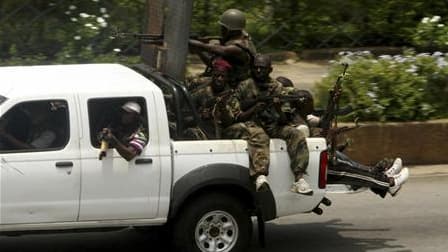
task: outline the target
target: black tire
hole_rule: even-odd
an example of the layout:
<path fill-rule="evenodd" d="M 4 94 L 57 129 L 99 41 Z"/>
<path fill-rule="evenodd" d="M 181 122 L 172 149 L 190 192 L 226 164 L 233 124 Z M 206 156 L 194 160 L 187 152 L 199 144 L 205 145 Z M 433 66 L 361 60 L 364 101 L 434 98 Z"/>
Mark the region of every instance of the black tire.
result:
<path fill-rule="evenodd" d="M 252 223 L 249 214 L 248 208 L 238 199 L 227 194 L 221 193 L 207 193 L 197 198 L 188 204 L 181 212 L 174 223 L 173 232 L 175 251 L 192 252 L 212 251 L 227 252 L 242 252 L 247 250 L 251 237 Z"/>

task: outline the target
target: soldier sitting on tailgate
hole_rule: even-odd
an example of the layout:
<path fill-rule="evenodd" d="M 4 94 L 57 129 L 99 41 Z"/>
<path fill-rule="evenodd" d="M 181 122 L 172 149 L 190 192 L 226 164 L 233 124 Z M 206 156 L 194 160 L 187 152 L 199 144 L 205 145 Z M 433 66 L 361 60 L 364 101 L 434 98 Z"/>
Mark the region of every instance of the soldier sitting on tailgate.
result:
<path fill-rule="evenodd" d="M 280 138 L 286 141 L 288 154 L 291 160 L 291 169 L 295 177 L 295 180 L 290 191 L 301 194 L 311 194 L 312 190 L 310 186 L 306 181 L 304 177 L 308 163 L 308 148 L 306 142 L 305 135 L 294 127 L 287 124 L 285 115 L 281 110 L 281 104 L 279 100 L 275 98 L 281 96 L 283 88 L 279 82 L 269 77 L 272 70 L 271 59 L 265 55 L 257 54 L 254 60 L 252 71 L 252 78 L 241 83 L 238 88 L 238 97 L 243 101 L 242 106 L 244 111 L 248 107 L 254 106 L 261 107 L 253 117 L 253 120 L 264 129 L 267 134 L 272 138 Z"/>
<path fill-rule="evenodd" d="M 400 189 L 402 184 L 405 183 L 409 176 L 408 168 L 402 168 L 402 161 L 399 157 L 394 160 L 384 159 L 379 162 L 374 166 L 369 166 L 363 165 L 351 159 L 340 151 L 335 151 L 336 163 L 329 162 L 327 173 L 328 184 L 346 184 L 356 188 L 361 187 L 368 187 L 375 193 L 384 198 L 388 191 L 394 197 Z M 312 136 L 320 136 L 321 118 L 312 114 L 314 111 L 314 105 L 313 98 L 310 92 L 305 90 L 300 90 L 296 88 L 286 88 L 284 95 L 293 95 L 299 97 L 295 102 L 291 102 L 283 107 L 288 119 L 290 125 L 296 127 L 304 133 L 307 137 Z"/>

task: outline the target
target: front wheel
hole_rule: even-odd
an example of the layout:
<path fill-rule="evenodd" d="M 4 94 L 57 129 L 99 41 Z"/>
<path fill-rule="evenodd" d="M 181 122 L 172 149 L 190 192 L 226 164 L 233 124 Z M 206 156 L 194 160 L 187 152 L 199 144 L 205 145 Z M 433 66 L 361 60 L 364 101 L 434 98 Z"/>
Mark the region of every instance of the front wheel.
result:
<path fill-rule="evenodd" d="M 183 209 L 174 226 L 174 238 L 178 251 L 195 252 L 235 252 L 246 251 L 251 235 L 251 231 L 252 225 L 247 207 L 239 200 L 226 194 L 216 193 L 212 193 L 200 196 Z"/>

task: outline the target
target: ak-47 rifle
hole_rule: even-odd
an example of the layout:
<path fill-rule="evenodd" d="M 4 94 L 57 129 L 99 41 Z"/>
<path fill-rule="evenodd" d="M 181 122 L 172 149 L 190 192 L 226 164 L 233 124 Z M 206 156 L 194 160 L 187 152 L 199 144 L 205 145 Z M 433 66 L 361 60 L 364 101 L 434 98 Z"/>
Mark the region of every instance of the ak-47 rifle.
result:
<path fill-rule="evenodd" d="M 330 161 L 334 164 L 336 161 L 336 157 L 335 153 L 337 148 L 337 136 L 342 133 L 353 129 L 358 127 L 357 119 L 355 120 L 356 126 L 354 127 L 346 127 L 348 126 L 340 127 L 337 126 L 337 117 L 339 110 L 339 99 L 342 93 L 342 81 L 345 77 L 348 66 L 345 62 L 343 65 L 343 71 L 338 77 L 333 87 L 330 91 L 330 96 L 328 101 L 326 110 L 321 120 L 322 136 L 326 137 L 326 138 L 329 143 L 329 155 Z"/>
<path fill-rule="evenodd" d="M 144 44 L 154 44 L 159 45 L 163 44 L 164 40 L 164 35 L 162 34 L 156 34 L 134 33 L 127 33 L 116 31 L 115 31 L 113 35 L 114 38 L 120 38 L 131 37 L 139 40 Z M 195 34 L 194 32 L 190 34 L 190 39 L 198 40 L 205 43 L 208 43 L 213 40 L 217 40 L 221 42 L 222 41 L 222 37 L 218 36 L 199 36 L 196 32 Z"/>
<path fill-rule="evenodd" d="M 270 95 L 268 96 L 261 96 L 254 99 L 246 99 L 241 102 L 241 106 L 242 110 L 246 110 L 251 107 L 260 102 L 269 105 L 275 102 L 276 101 L 280 103 L 291 102 L 298 101 L 303 98 L 302 96 L 292 95 Z"/>
<path fill-rule="evenodd" d="M 144 44 L 159 44 L 159 45 L 163 44 L 164 38 L 162 34 L 154 34 L 134 33 L 129 33 L 119 32 L 118 30 L 116 31 L 115 31 L 112 37 L 115 38 L 122 38 L 131 37 L 139 40 Z"/>

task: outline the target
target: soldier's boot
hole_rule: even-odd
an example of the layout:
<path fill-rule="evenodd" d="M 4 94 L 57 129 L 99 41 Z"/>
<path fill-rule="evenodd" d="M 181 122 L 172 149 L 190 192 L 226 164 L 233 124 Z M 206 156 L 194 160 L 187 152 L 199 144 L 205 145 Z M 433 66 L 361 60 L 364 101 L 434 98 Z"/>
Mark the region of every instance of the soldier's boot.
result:
<path fill-rule="evenodd" d="M 293 183 L 291 188 L 290 191 L 296 193 L 308 195 L 310 195 L 314 192 L 313 191 L 309 184 L 302 178 L 301 177 L 298 181 Z"/>
<path fill-rule="evenodd" d="M 385 175 L 389 177 L 392 177 L 394 175 L 399 174 L 402 169 L 402 162 L 401 158 L 396 158 L 393 163 L 391 167 L 384 172 Z"/>
<path fill-rule="evenodd" d="M 389 188 L 389 192 L 393 197 L 396 196 L 396 195 L 401 188 L 404 183 L 408 180 L 409 176 L 409 169 L 405 167 L 405 168 L 402 169 L 400 173 L 397 174 L 392 176 L 394 181 L 394 186 L 393 186 Z"/>
<path fill-rule="evenodd" d="M 259 175 L 256 179 L 255 181 L 256 191 L 263 191 L 268 189 L 269 188 L 269 184 L 267 179 L 265 175 Z"/>

